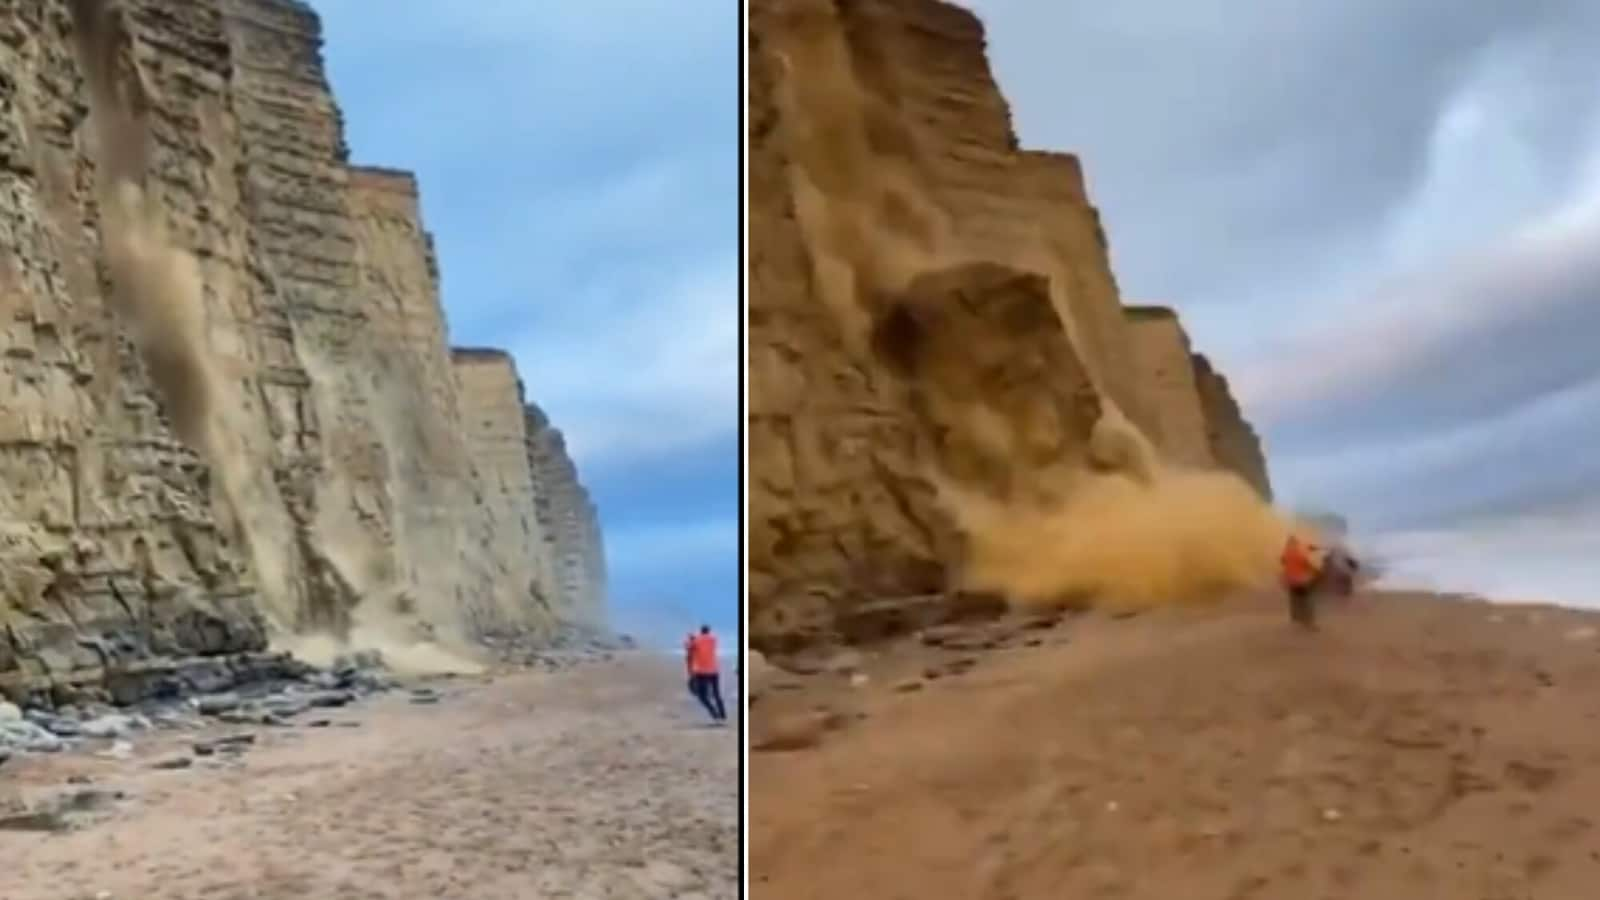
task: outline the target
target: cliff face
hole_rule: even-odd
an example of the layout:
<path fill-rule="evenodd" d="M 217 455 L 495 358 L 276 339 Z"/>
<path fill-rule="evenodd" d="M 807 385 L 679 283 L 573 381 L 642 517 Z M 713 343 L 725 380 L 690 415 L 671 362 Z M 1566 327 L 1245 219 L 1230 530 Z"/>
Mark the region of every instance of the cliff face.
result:
<path fill-rule="evenodd" d="M 496 582 L 518 586 L 520 594 L 529 599 L 542 616 L 553 614 L 556 594 L 553 575 L 554 566 L 537 512 L 541 491 L 535 486 L 526 448 L 527 438 L 523 415 L 523 388 L 511 356 L 500 349 L 457 348 L 452 351 L 454 374 L 462 398 L 461 425 L 467 448 L 478 465 L 478 484 L 493 527 L 489 557 L 497 562 Z"/>
<path fill-rule="evenodd" d="M 1213 456 L 1219 466 L 1237 473 L 1263 497 L 1271 500 L 1272 494 L 1266 460 L 1259 438 L 1251 425 L 1245 420 L 1224 376 L 1214 370 L 1207 357 L 1195 353 L 1191 359 L 1207 427 L 1207 435 Z"/>
<path fill-rule="evenodd" d="M 447 621 L 459 610 L 469 633 L 503 627 L 525 603 L 531 574 L 513 568 L 525 564 L 526 555 L 495 541 L 510 513 L 484 502 L 489 485 L 482 476 L 495 459 L 470 439 L 463 410 L 486 399 L 458 386 L 440 303 L 437 266 L 430 235 L 422 228 L 417 183 L 410 173 L 358 166 L 349 170 L 346 203 L 353 221 L 363 309 L 368 319 L 365 337 L 375 412 L 371 419 L 388 454 L 384 483 L 390 493 L 395 573 L 406 591 L 401 602 L 408 607 L 423 605 L 429 618 Z"/>
<path fill-rule="evenodd" d="M 1193 372 L 1181 330 L 1151 331 L 1123 309 L 1101 226 L 1074 156 L 1020 150 L 987 63 L 981 25 L 969 12 L 935 0 L 756 0 L 750 4 L 750 310 L 749 314 L 750 590 L 752 642 L 769 650 L 852 636 L 882 609 L 947 608 L 962 587 L 964 497 L 1017 508 L 1055 504 L 1090 472 L 1117 472 L 1148 481 L 1159 458 L 1215 465 L 1205 392 L 1219 387 Z M 1170 377 L 1150 378 L 1153 363 Z"/>
<path fill-rule="evenodd" d="M 1224 377 L 1215 372 L 1206 357 L 1192 352 L 1190 341 L 1175 312 L 1165 307 L 1131 307 L 1127 308 L 1134 364 L 1145 390 L 1151 417 L 1151 437 L 1169 459 L 1184 465 L 1202 468 L 1218 468 L 1235 473 L 1268 501 L 1272 496 L 1264 457 L 1254 429 L 1245 421 Z"/>
<path fill-rule="evenodd" d="M 539 631 L 566 617 L 595 617 L 599 599 L 563 608 L 535 511 L 538 488 L 526 459 L 521 390 L 506 357 L 493 379 L 460 378 L 448 350 L 431 241 L 420 224 L 416 185 L 407 173 L 348 166 L 339 114 L 322 71 L 319 22 L 295 0 L 143 1 L 128 3 L 116 31 L 117 78 L 139 85 L 131 114 L 148 139 L 140 177 L 173 245 L 193 258 L 193 273 L 175 264 L 161 296 L 192 297 L 203 346 L 181 348 L 213 364 L 209 414 L 226 438 L 203 448 L 177 439 L 171 402 L 153 387 L 149 347 L 130 340 L 129 322 L 110 299 L 120 288 L 105 255 L 116 243 L 95 188 L 95 156 L 82 59 L 74 56 L 67 0 L 19 0 L 0 9 L 0 688 L 15 694 L 104 682 L 112 672 L 163 671 L 171 659 L 263 650 L 273 634 L 413 625 L 472 634 L 513 626 Z"/>
<path fill-rule="evenodd" d="M 1191 361 L 1190 342 L 1175 312 L 1165 307 L 1129 307 L 1127 311 L 1130 332 L 1132 359 L 1143 384 L 1151 413 L 1149 436 L 1172 461 L 1191 466 L 1214 466 L 1216 462 L 1211 446 L 1206 414 L 1201 405 L 1196 373 Z"/>
<path fill-rule="evenodd" d="M 534 479 L 542 488 L 535 500 L 536 517 L 546 542 L 546 553 L 553 564 L 554 586 L 562 608 L 571 610 L 579 621 L 596 624 L 604 621 L 604 600 L 606 593 L 605 559 L 598 512 L 585 487 L 579 481 L 577 470 L 567 451 L 563 434 L 535 403 L 524 406 L 527 461 Z"/>

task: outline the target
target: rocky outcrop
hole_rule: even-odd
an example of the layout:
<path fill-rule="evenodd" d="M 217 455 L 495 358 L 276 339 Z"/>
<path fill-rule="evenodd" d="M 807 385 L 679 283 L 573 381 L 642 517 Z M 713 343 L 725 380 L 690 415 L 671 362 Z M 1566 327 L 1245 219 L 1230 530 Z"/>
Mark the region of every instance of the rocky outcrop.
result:
<path fill-rule="evenodd" d="M 1128 319 L 1112 272 L 1105 235 L 1074 156 L 1021 150 L 987 63 L 981 25 L 969 12 L 937 0 L 756 0 L 750 4 L 749 595 L 752 646 L 776 651 L 881 630 L 884 618 L 953 615 L 963 600 L 964 497 L 999 506 L 1055 504 L 1089 473 L 1119 473 L 1142 483 L 1154 476 L 1158 450 L 1169 443 L 1199 464 L 1214 461 L 1201 397 L 1209 387 L 1189 369 L 1187 348 Z M 1147 377 L 1152 352 L 1172 383 L 1154 386 Z"/>
<path fill-rule="evenodd" d="M 177 436 L 170 399 L 153 388 L 149 347 L 130 340 L 129 323 L 110 298 L 121 289 L 105 257 L 113 239 L 100 201 L 82 60 L 74 55 L 69 0 L 22 0 L 0 8 L 0 690 L 31 696 L 105 685 L 121 673 L 156 671 L 186 658 L 259 653 L 274 636 L 319 629 L 341 635 L 376 625 L 476 633 L 513 627 L 537 633 L 575 612 L 554 604 L 553 570 L 539 529 L 516 376 L 503 356 L 493 383 L 459 382 L 447 345 L 431 242 L 420 224 L 416 186 L 409 174 L 349 166 L 340 117 L 322 69 L 318 19 L 298 0 L 139 0 L 121 5 L 120 24 L 107 32 L 132 116 L 149 141 L 137 149 L 146 203 L 193 266 L 173 264 L 161 296 L 192 299 L 204 339 L 183 352 L 204 357 L 216 374 L 207 411 L 225 439 L 200 447 Z M 520 459 L 520 483 L 504 480 Z"/>

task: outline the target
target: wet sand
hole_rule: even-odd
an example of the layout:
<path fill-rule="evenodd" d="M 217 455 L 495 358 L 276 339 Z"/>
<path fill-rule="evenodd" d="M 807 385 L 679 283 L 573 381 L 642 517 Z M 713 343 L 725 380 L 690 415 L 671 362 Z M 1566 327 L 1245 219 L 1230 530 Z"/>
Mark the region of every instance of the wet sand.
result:
<path fill-rule="evenodd" d="M 1509 608 L 1415 595 L 1362 596 L 1326 616 L 1321 634 L 1289 629 L 1281 605 L 1246 601 L 1222 611 L 1164 612 L 1123 620 L 1088 615 L 1054 625 L 958 628 L 854 658 L 838 657 L 821 674 L 764 676 L 751 715 L 751 874 L 753 895 L 768 900 L 859 897 L 1073 898 L 1387 900 L 1519 898 L 1585 900 L 1600 880 L 1600 616 L 1545 608 Z"/>
<path fill-rule="evenodd" d="M 133 757 L 121 760 L 76 754 L 11 761 L 0 772 L 9 789 L 33 799 L 62 790 L 120 791 L 126 794 L 65 833 L 0 831 L 0 896 L 8 900 L 250 898 L 340 900 L 464 898 L 735 898 L 738 893 L 738 726 L 711 728 L 686 693 L 675 661 L 634 654 L 557 673 L 511 675 L 486 684 L 473 680 L 435 683 L 444 699 L 434 705 L 413 705 L 402 692 L 329 713 L 327 727 L 215 728 L 189 735 L 155 734 L 135 742 Z M 256 741 L 232 763 L 224 752 L 195 758 L 193 741 L 251 732 Z M 153 762 L 193 756 L 189 768 L 161 771 Z"/>

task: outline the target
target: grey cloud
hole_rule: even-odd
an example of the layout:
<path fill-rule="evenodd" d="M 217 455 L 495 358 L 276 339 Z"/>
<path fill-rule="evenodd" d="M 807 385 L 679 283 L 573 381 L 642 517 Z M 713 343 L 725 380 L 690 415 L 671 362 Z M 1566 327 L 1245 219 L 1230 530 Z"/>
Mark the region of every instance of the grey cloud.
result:
<path fill-rule="evenodd" d="M 1430 308 L 1476 310 L 1480 315 L 1456 320 L 1457 328 L 1430 333 L 1426 317 L 1403 321 L 1387 337 L 1370 329 L 1360 338 L 1330 333 L 1323 348 L 1265 366 L 1264 377 L 1288 378 L 1298 367 L 1327 370 L 1336 376 L 1256 419 L 1263 429 L 1276 481 L 1320 494 L 1373 528 L 1437 525 L 1469 517 L 1507 515 L 1586 492 L 1600 479 L 1600 370 L 1595 366 L 1594 339 L 1600 324 L 1600 220 L 1537 253 L 1493 255 L 1461 269 Z M 1389 341 L 1367 359 L 1379 363 L 1368 372 L 1341 368 L 1337 357 L 1345 340 Z"/>
<path fill-rule="evenodd" d="M 1412 439 L 1461 423 L 1504 416 L 1524 405 L 1588 381 L 1596 373 L 1594 342 L 1600 326 L 1600 221 L 1600 214 L 1577 228 L 1463 262 L 1431 284 L 1409 285 L 1381 292 L 1371 305 L 1404 306 L 1418 294 L 1427 295 L 1426 315 L 1389 317 L 1387 328 L 1359 321 L 1351 329 L 1324 332 L 1313 346 L 1302 346 L 1265 364 L 1257 377 L 1265 381 L 1302 367 L 1327 373 L 1323 385 L 1273 403 L 1270 384 L 1253 385 L 1249 374 L 1238 380 L 1248 402 L 1253 392 L 1269 392 L 1254 405 L 1271 432 L 1274 451 L 1292 453 L 1333 443 L 1356 444 Z M 1472 317 L 1451 316 L 1451 311 L 1474 311 Z"/>
<path fill-rule="evenodd" d="M 1593 452 L 1600 439 L 1600 377 L 1502 416 L 1416 439 L 1274 457 L 1274 477 L 1291 486 L 1292 501 L 1347 511 L 1357 529 L 1370 531 L 1449 524 L 1475 518 L 1493 518 L 1537 510 L 1590 495 L 1600 499 L 1600 455 Z"/>

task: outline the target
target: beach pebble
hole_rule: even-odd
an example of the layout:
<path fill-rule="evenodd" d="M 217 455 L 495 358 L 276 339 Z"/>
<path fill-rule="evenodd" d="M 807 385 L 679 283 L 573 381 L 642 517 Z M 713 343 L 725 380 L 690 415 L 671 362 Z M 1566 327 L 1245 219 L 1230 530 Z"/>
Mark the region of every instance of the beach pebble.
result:
<path fill-rule="evenodd" d="M 65 745 L 62 738 L 26 719 L 19 718 L 12 720 L 0 720 L 0 747 L 12 751 L 39 753 L 52 753 L 61 751 Z"/>
<path fill-rule="evenodd" d="M 81 723 L 79 727 L 83 736 L 100 739 L 115 739 L 125 737 L 137 729 L 137 724 L 130 716 L 113 713 L 97 717 Z"/>
<path fill-rule="evenodd" d="M 237 694 L 229 692 L 198 697 L 193 699 L 193 704 L 198 711 L 205 715 L 217 715 L 237 709 L 242 701 Z"/>

